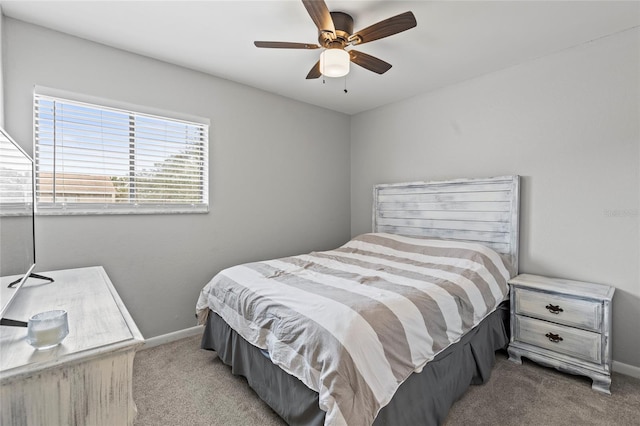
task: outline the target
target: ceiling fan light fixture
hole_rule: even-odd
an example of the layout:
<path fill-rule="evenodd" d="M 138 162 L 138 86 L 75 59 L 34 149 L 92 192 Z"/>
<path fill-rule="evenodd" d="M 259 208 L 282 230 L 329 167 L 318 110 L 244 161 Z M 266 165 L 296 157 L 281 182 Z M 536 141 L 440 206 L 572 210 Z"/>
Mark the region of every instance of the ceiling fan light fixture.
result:
<path fill-rule="evenodd" d="M 342 49 L 338 48 L 333 48 L 331 49 L 327 49 L 322 52 L 320 56 L 320 72 L 327 77 L 341 77 L 346 75 L 349 73 L 350 59 L 349 53 Z"/>

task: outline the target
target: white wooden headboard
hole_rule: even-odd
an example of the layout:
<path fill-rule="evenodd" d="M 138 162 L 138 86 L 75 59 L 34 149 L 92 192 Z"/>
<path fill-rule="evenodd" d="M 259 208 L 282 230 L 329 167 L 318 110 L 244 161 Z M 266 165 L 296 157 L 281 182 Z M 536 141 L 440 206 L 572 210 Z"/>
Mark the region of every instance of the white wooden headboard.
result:
<path fill-rule="evenodd" d="M 385 232 L 413 236 L 421 236 L 481 243 L 502 254 L 508 255 L 517 272 L 518 266 L 519 226 L 519 175 L 478 179 L 462 179 L 434 182 L 416 182 L 393 184 L 381 184 L 374 186 L 373 225 L 373 232 Z"/>

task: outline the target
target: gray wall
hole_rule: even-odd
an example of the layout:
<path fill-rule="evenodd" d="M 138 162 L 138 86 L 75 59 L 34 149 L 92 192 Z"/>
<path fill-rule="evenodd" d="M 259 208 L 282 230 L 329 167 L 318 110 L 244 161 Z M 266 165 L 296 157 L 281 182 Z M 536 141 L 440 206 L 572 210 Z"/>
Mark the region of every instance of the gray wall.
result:
<path fill-rule="evenodd" d="M 149 337 L 193 326 L 196 300 L 203 285 L 220 269 L 242 262 L 332 248 L 348 240 L 350 227 L 349 156 L 349 117 L 210 76 L 14 20 L 4 18 L 5 109 L 7 130 L 28 152 L 32 153 L 32 93 L 34 84 L 210 118 L 210 213 L 197 215 L 135 215 L 63 217 L 37 217 L 37 271 L 96 265 L 103 265 L 144 336 Z"/>
<path fill-rule="evenodd" d="M 513 174 L 523 175 L 520 271 L 613 284 L 618 288 L 614 301 L 614 360 L 640 367 L 640 243 L 638 210 L 640 206 L 639 35 L 636 29 L 352 117 L 309 106 L 226 81 L 5 18 L 3 25 L 6 128 L 31 153 L 32 86 L 36 84 L 207 117 L 212 120 L 210 143 L 211 212 L 207 215 L 42 217 L 38 218 L 38 270 L 103 264 L 146 338 L 191 326 L 195 300 L 202 285 L 219 269 L 240 262 L 335 247 L 350 236 L 371 230 L 371 189 L 375 183 Z M 317 131 L 321 122 L 323 131 L 333 131 L 329 139 Z"/>
<path fill-rule="evenodd" d="M 3 61 L 0 60 L 0 127 L 4 127 L 4 92 Z M 2 14 L 2 7 L 0 4 L 0 58 L 4 57 L 3 56 L 3 25 L 4 17 Z"/>
<path fill-rule="evenodd" d="M 520 271 L 609 284 L 617 287 L 614 304 L 613 358 L 620 362 L 640 368 L 640 243 L 638 210 L 640 206 L 640 106 L 640 33 L 635 29 L 426 94 L 395 104 L 353 116 L 351 123 L 351 233 L 355 235 L 371 230 L 371 188 L 376 183 L 518 174 L 523 176 Z"/>

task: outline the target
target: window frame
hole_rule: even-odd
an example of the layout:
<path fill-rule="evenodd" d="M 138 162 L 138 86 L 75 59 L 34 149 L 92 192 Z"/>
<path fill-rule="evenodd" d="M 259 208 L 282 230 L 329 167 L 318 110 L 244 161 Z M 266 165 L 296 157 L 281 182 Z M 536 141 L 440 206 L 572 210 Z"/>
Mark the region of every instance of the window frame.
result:
<path fill-rule="evenodd" d="M 108 215 L 131 214 L 189 214 L 196 213 L 205 214 L 209 212 L 209 137 L 210 119 L 194 116 L 107 99 L 39 86 L 35 86 L 33 93 L 33 154 L 35 169 L 34 180 L 36 184 L 36 210 L 38 215 Z M 203 132 L 202 143 L 202 158 L 204 165 L 200 182 L 202 186 L 202 198 L 200 203 L 140 203 L 130 202 L 124 203 L 92 202 L 52 202 L 40 201 L 40 189 L 38 185 L 40 181 L 40 167 L 38 150 L 37 109 L 37 96 L 77 104 L 84 104 L 90 107 L 116 110 L 122 113 L 148 117 L 156 119 L 182 122 L 201 127 Z"/>

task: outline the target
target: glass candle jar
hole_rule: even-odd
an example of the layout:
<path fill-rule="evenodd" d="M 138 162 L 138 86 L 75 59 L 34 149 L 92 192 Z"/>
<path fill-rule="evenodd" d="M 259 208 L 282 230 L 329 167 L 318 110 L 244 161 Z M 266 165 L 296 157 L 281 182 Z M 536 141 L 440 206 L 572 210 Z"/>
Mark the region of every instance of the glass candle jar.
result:
<path fill-rule="evenodd" d="M 39 350 L 44 350 L 52 348 L 60 344 L 69 333 L 67 312 L 63 310 L 52 310 L 35 314 L 28 320 L 27 341 L 30 345 Z"/>

